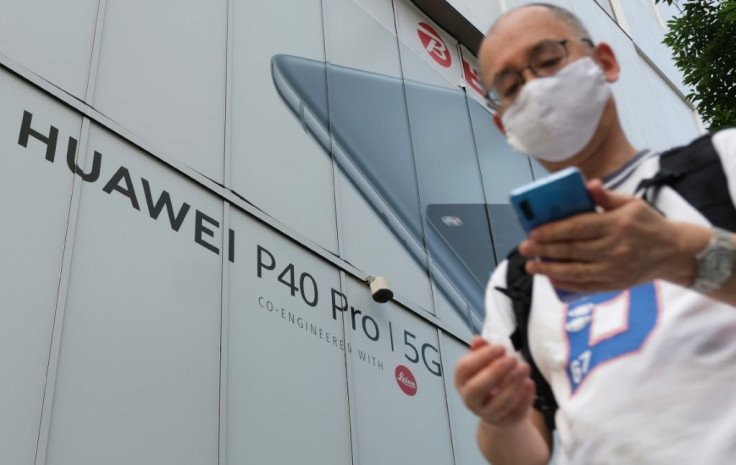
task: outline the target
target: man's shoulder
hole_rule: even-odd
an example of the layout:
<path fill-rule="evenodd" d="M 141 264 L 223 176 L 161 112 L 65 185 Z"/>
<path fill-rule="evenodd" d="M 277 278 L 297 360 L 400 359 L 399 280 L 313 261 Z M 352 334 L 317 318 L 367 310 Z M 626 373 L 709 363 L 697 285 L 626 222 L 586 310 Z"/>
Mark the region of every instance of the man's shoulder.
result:
<path fill-rule="evenodd" d="M 712 135 L 712 142 L 716 150 L 722 158 L 727 157 L 731 159 L 736 158 L 736 128 L 730 128 L 728 129 L 724 129 L 717 132 Z"/>
<path fill-rule="evenodd" d="M 506 342 L 507 337 L 516 326 L 516 322 L 511 301 L 505 294 L 497 289 L 506 289 L 507 285 L 507 274 L 508 260 L 503 260 L 496 268 L 493 272 L 487 286 L 485 298 L 486 310 L 486 320 L 484 326 L 484 335 L 487 339 Z"/>
<path fill-rule="evenodd" d="M 675 153 L 686 152 L 694 153 L 700 150 L 714 149 L 719 155 L 730 154 L 736 157 L 736 128 L 722 129 L 712 133 L 706 133 L 699 136 L 684 144 L 669 148 L 660 152 L 659 155 L 667 156 Z"/>
<path fill-rule="evenodd" d="M 488 282 L 486 290 L 486 300 L 489 300 L 490 294 L 496 292 L 494 288 L 499 287 L 505 288 L 507 285 L 507 275 L 508 265 L 509 261 L 507 257 L 497 265 L 497 266 L 493 271 Z"/>

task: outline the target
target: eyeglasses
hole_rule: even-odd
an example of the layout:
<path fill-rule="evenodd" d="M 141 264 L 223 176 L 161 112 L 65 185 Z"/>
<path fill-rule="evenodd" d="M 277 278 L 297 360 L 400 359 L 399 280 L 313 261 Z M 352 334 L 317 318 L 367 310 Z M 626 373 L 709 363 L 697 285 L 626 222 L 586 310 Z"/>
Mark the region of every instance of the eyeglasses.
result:
<path fill-rule="evenodd" d="M 548 77 L 554 75 L 567 63 L 568 55 L 567 43 L 570 39 L 564 39 L 559 41 L 546 40 L 541 42 L 530 50 L 530 61 L 529 65 L 517 71 L 506 70 L 501 72 L 495 79 L 490 89 L 485 94 L 486 103 L 493 110 L 499 110 L 505 108 L 514 102 L 526 81 L 522 73 L 528 68 L 536 77 Z M 587 38 L 579 38 L 580 41 L 594 47 L 593 42 Z"/>

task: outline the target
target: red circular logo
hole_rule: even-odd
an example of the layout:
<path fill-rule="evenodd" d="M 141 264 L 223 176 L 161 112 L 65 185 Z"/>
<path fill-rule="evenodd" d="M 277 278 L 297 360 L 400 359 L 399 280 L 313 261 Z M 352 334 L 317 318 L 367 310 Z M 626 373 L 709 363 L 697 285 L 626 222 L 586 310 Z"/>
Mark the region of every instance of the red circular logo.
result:
<path fill-rule="evenodd" d="M 407 367 L 402 365 L 396 366 L 395 375 L 397 383 L 401 389 L 406 395 L 410 396 L 414 396 L 417 392 L 417 383 L 415 377 Z"/>
<path fill-rule="evenodd" d="M 419 22 L 417 32 L 424 47 L 427 52 L 437 63 L 446 68 L 450 67 L 452 61 L 449 49 L 438 33 L 430 26 L 423 22 Z"/>

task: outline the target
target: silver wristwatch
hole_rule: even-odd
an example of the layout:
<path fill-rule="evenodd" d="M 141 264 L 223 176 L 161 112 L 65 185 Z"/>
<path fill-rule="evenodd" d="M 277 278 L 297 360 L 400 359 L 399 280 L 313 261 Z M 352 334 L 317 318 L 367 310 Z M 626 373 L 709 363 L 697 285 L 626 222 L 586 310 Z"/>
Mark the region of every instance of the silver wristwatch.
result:
<path fill-rule="evenodd" d="M 691 288 L 699 292 L 706 294 L 720 289 L 723 285 L 732 275 L 734 271 L 734 261 L 736 257 L 736 247 L 734 244 L 731 233 L 722 229 L 714 228 L 714 236 L 705 249 L 696 255 L 697 265 L 697 276 Z"/>

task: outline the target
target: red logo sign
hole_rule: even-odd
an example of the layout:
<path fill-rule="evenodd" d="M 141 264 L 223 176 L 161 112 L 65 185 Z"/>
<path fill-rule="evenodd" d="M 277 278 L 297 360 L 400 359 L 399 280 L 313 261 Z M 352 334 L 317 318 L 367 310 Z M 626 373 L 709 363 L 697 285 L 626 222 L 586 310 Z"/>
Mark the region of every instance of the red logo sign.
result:
<path fill-rule="evenodd" d="M 425 49 L 436 62 L 442 66 L 448 68 L 451 64 L 451 56 L 448 48 L 438 33 L 430 26 L 424 22 L 420 22 L 417 32 L 422 43 Z"/>
<path fill-rule="evenodd" d="M 463 62 L 464 73 L 468 84 L 481 95 L 484 95 L 480 82 L 480 78 L 478 70 L 465 60 L 462 60 Z"/>
<path fill-rule="evenodd" d="M 407 367 L 402 365 L 396 366 L 395 374 L 396 380 L 399 386 L 404 393 L 409 396 L 414 396 L 417 392 L 417 385 L 415 377 Z"/>

